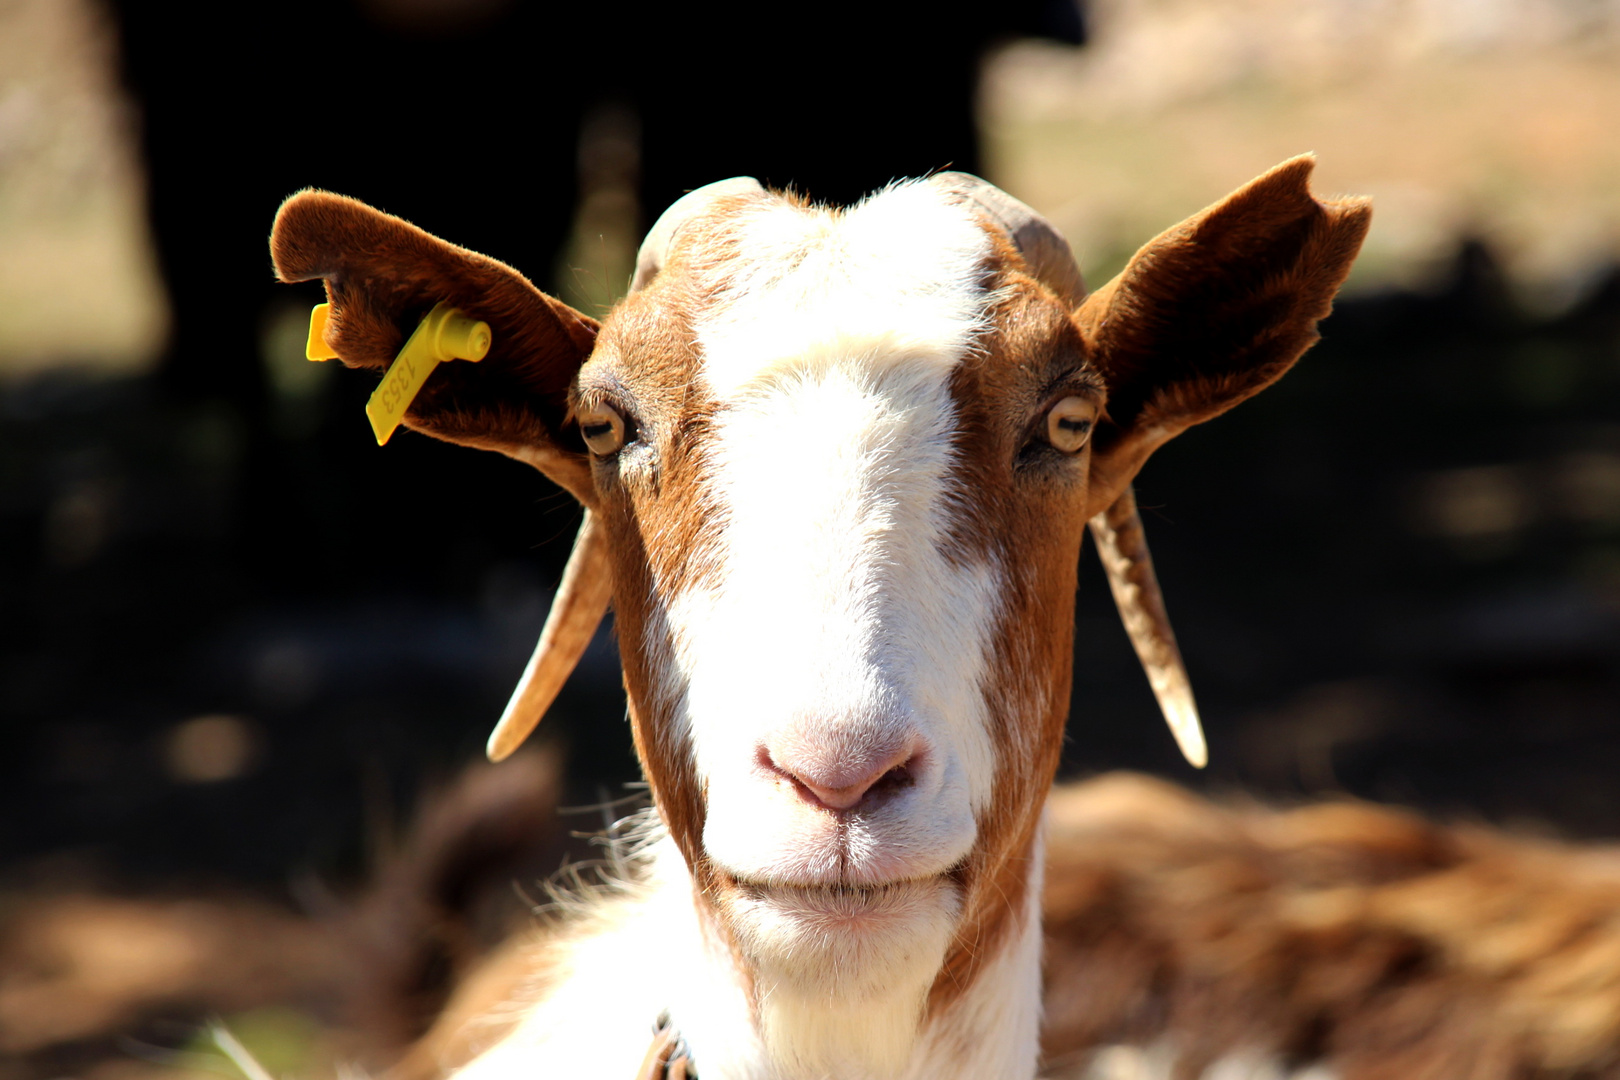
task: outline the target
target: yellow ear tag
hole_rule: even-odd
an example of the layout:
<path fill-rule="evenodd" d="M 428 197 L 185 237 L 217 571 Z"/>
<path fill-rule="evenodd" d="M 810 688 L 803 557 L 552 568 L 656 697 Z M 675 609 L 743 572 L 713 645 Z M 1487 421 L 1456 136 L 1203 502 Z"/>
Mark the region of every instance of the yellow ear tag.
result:
<path fill-rule="evenodd" d="M 478 361 L 486 356 L 492 344 L 492 333 L 487 323 L 471 319 L 446 303 L 440 302 L 420 323 L 397 356 L 366 405 L 366 412 L 379 445 L 386 444 L 430 374 L 440 363 L 454 359 Z"/>
<path fill-rule="evenodd" d="M 338 353 L 326 344 L 324 337 L 330 311 L 330 303 L 323 303 L 315 306 L 312 310 L 308 338 L 306 346 L 306 358 L 312 361 L 323 361 L 338 358 Z"/>

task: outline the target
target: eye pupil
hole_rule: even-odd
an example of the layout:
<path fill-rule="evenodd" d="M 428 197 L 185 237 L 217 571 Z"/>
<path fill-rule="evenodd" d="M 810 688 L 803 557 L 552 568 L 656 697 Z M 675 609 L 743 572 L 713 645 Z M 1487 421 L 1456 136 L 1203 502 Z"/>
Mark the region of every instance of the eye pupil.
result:
<path fill-rule="evenodd" d="M 1097 410 L 1097 404 L 1090 399 L 1075 395 L 1060 399 L 1048 411 L 1045 422 L 1045 441 L 1055 449 L 1066 454 L 1077 454 L 1085 447 Z"/>
<path fill-rule="evenodd" d="M 623 415 L 612 407 L 605 404 L 598 403 L 581 408 L 578 418 L 580 433 L 590 452 L 599 457 L 609 457 L 625 445 L 627 424 Z"/>

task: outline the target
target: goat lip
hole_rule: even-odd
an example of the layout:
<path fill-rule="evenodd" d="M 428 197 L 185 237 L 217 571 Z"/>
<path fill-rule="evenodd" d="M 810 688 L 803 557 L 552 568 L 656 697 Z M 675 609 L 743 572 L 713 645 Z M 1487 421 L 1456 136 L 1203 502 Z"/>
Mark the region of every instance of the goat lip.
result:
<path fill-rule="evenodd" d="M 904 900 L 950 885 L 949 875 L 933 875 L 925 877 L 905 878 L 873 883 L 843 881 L 826 883 L 737 880 L 738 890 L 748 899 L 774 905 L 798 908 L 853 909 L 881 906 L 893 901 Z"/>
<path fill-rule="evenodd" d="M 745 956 L 798 970 L 808 958 L 832 965 L 824 970 L 857 976 L 878 957 L 885 968 L 898 950 L 907 951 L 948 936 L 961 911 L 962 895 L 947 877 L 901 880 L 878 886 L 808 886 L 733 882 L 723 913 Z"/>
<path fill-rule="evenodd" d="M 749 887 L 767 890 L 842 890 L 851 892 L 903 886 L 915 882 L 931 882 L 949 874 L 958 863 L 918 856 L 893 843 L 875 843 L 868 837 L 853 838 L 845 831 L 830 831 L 830 835 L 814 838 L 820 842 L 802 843 L 783 847 L 768 853 L 769 857 L 744 861 L 716 860 L 734 881 Z"/>
<path fill-rule="evenodd" d="M 940 880 L 947 875 L 941 874 L 926 874 L 873 881 L 844 879 L 823 881 L 816 880 L 794 881 L 775 879 L 759 879 L 740 877 L 736 879 L 739 886 L 748 890 L 762 892 L 776 891 L 801 892 L 844 892 L 857 893 L 878 891 Z"/>
<path fill-rule="evenodd" d="M 889 934 L 913 926 L 942 903 L 942 893 L 951 888 L 948 878 L 940 877 L 894 881 L 879 885 L 789 885 L 738 882 L 740 909 L 754 911 L 747 921 L 780 927 L 797 927 L 796 933 L 810 933 L 820 939 L 826 935 L 851 934 L 864 938 L 871 934 Z"/>

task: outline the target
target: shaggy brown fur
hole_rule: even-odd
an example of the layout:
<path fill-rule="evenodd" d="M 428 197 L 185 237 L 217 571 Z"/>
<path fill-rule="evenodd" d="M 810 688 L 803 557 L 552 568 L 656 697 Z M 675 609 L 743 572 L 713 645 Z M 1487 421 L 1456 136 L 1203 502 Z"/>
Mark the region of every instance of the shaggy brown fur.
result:
<path fill-rule="evenodd" d="M 1348 801 L 1287 810 L 1218 807 L 1160 781 L 1117 774 L 1054 792 L 1046 906 L 1047 945 L 1045 1050 L 1053 1075 L 1069 1075 L 1103 1045 L 1160 1043 L 1177 1055 L 1176 1076 L 1195 1077 L 1210 1063 L 1233 1052 L 1275 1057 L 1286 1065 L 1326 1064 L 1342 1080 L 1517 1080 L 1620 1075 L 1620 850 L 1517 839 L 1482 828 L 1443 828 L 1395 810 Z"/>

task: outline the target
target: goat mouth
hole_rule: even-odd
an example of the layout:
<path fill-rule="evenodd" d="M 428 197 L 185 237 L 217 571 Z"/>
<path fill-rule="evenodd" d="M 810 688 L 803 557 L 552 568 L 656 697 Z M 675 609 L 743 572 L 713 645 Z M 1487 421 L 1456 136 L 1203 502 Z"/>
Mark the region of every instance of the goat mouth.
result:
<path fill-rule="evenodd" d="M 905 918 L 918 906 L 953 885 L 948 874 L 875 883 L 788 884 L 771 882 L 737 881 L 738 897 L 746 904 L 759 905 L 781 913 L 830 923 L 883 921 L 890 917 Z"/>
<path fill-rule="evenodd" d="M 960 906 L 959 896 L 948 874 L 871 884 L 844 883 L 795 885 L 738 881 L 730 909 L 741 925 L 752 928 L 746 935 L 756 940 L 797 941 L 799 947 L 815 950 L 866 947 L 874 942 L 906 940 L 944 918 L 952 921 Z"/>
<path fill-rule="evenodd" d="M 901 894 L 914 892 L 920 887 L 937 886 L 945 880 L 945 874 L 872 884 L 842 883 L 816 884 L 793 884 L 738 880 L 737 885 L 742 893 L 752 899 L 764 900 L 799 897 L 810 899 L 845 900 L 856 902 L 876 901 Z"/>

